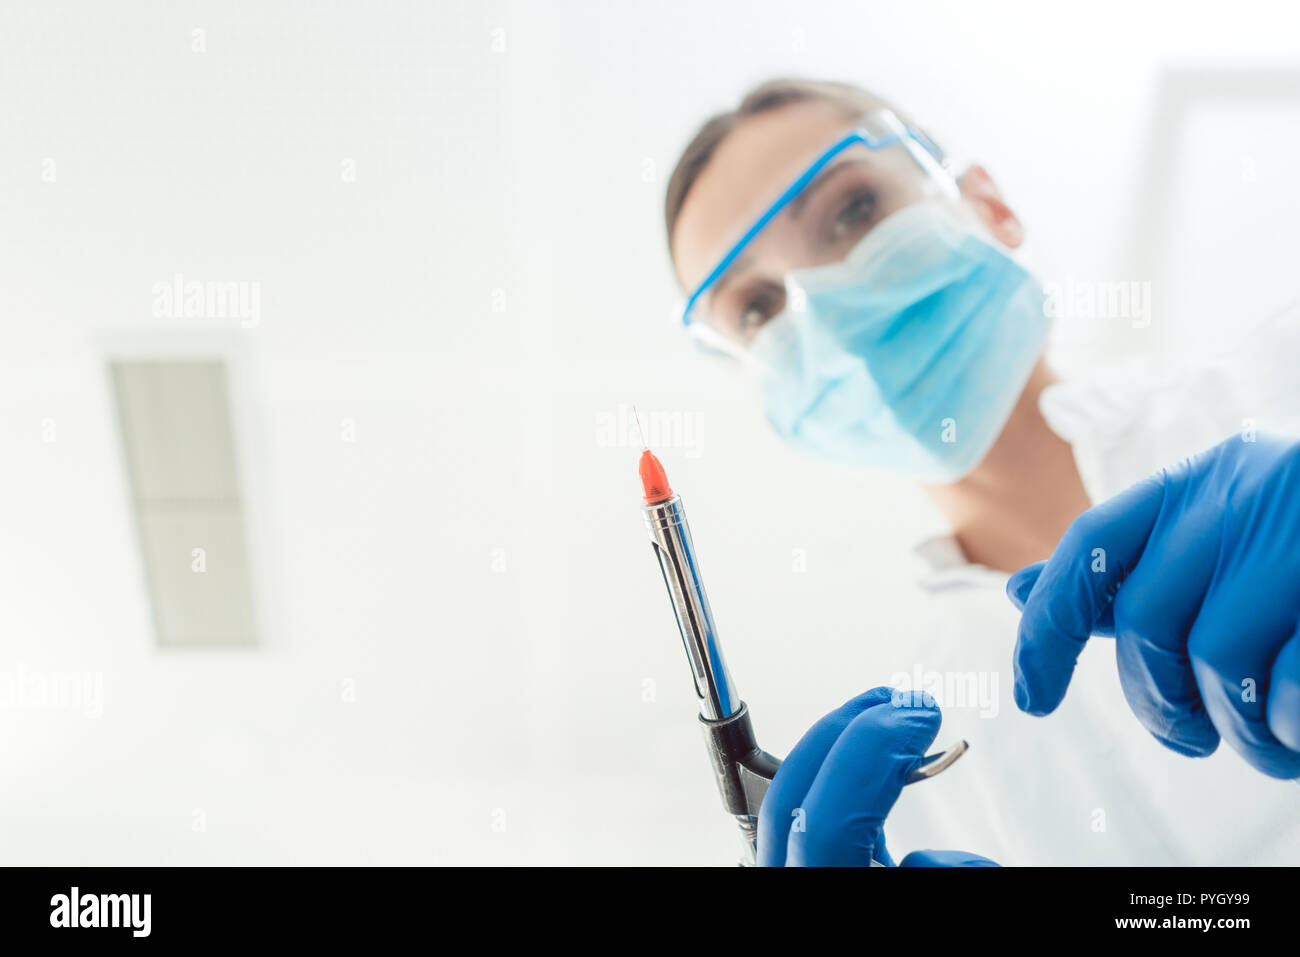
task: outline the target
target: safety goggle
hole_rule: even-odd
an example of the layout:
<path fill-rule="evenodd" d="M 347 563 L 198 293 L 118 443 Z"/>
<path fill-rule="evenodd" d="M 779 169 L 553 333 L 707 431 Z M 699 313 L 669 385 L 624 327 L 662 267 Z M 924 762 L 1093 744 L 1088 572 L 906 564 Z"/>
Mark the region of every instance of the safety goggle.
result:
<path fill-rule="evenodd" d="M 682 314 L 683 324 L 705 345 L 730 353 L 743 348 L 761 325 L 785 307 L 785 286 L 776 277 L 797 269 L 813 268 L 842 261 L 867 233 L 890 214 L 937 193 L 956 201 L 959 196 L 958 186 L 939 149 L 921 131 L 904 125 L 891 110 L 879 110 L 865 116 L 860 124 L 816 157 L 741 235 L 689 297 Z"/>

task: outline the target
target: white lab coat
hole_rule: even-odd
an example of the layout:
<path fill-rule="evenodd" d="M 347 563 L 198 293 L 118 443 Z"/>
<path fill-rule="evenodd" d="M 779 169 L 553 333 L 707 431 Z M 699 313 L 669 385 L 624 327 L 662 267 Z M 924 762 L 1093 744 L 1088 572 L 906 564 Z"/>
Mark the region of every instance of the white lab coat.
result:
<path fill-rule="evenodd" d="M 1004 594 L 1007 576 L 966 562 L 952 538 L 937 538 L 918 545 L 932 616 L 912 648 L 912 673 L 938 697 L 945 713 L 937 747 L 964 736 L 972 750 L 941 777 L 907 788 L 886 825 L 887 842 L 897 858 L 912 848 L 955 848 L 981 853 L 1005 864 L 1110 865 L 1300 864 L 1300 785 L 1258 774 L 1225 743 L 1208 759 L 1189 759 L 1164 748 L 1137 722 L 1121 692 L 1111 639 L 1092 639 L 1085 649 L 1063 704 L 1051 715 L 1042 719 L 1023 714 L 1014 705 L 1011 654 L 1019 616 Z M 1294 313 L 1215 361 L 1184 363 L 1177 373 L 1156 377 L 1125 366 L 1088 381 L 1066 383 L 1046 389 L 1039 405 L 1049 425 L 1072 445 L 1084 485 L 1096 503 L 1162 467 L 1254 426 L 1300 433 L 1300 385 L 1294 383 L 1300 313 Z M 981 703 L 972 680 L 997 693 Z"/>

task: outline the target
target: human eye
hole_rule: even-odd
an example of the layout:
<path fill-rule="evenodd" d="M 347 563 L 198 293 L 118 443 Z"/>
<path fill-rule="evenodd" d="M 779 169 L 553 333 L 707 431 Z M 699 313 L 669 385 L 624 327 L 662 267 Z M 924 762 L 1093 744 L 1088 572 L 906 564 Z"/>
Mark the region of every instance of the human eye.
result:
<path fill-rule="evenodd" d="M 780 312 L 784 305 L 785 295 L 784 288 L 773 285 L 765 285 L 745 296 L 742 301 L 734 324 L 736 333 L 742 338 L 747 340 L 755 335 L 760 327 Z"/>
<path fill-rule="evenodd" d="M 879 206 L 878 198 L 874 189 L 863 188 L 854 191 L 848 195 L 840 205 L 830 223 L 831 234 L 828 238 L 832 241 L 842 241 L 847 238 L 855 239 L 863 234 L 876 217 Z"/>

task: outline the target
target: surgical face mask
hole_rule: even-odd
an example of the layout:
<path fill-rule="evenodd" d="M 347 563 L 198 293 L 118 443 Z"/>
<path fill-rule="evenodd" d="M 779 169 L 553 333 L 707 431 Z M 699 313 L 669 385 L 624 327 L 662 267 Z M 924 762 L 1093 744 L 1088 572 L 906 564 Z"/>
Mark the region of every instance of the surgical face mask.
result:
<path fill-rule="evenodd" d="M 890 214 L 838 263 L 787 273 L 785 308 L 757 331 L 746 353 L 758 376 L 767 418 L 778 433 L 794 445 L 847 466 L 882 469 L 938 484 L 949 484 L 968 474 L 988 453 L 1008 419 L 1045 344 L 1048 328 L 1041 293 L 1026 271 L 983 236 L 958 221 L 950 205 L 928 198 Z"/>

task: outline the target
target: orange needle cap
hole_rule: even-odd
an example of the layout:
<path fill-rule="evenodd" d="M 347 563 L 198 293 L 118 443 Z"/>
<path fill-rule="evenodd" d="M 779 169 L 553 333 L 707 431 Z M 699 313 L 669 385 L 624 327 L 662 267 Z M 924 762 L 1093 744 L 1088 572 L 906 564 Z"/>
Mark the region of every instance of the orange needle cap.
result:
<path fill-rule="evenodd" d="M 663 466 L 654 454 L 647 449 L 641 455 L 639 466 L 639 472 L 643 487 L 646 504 L 655 504 L 672 498 L 674 494 L 670 486 Z"/>

